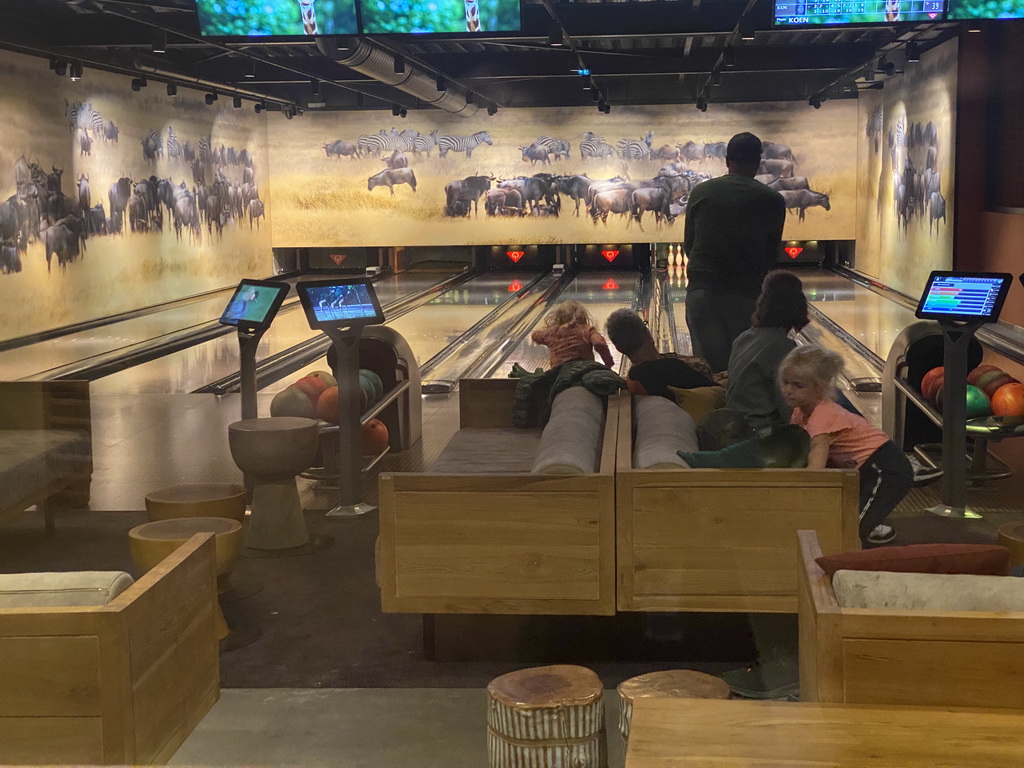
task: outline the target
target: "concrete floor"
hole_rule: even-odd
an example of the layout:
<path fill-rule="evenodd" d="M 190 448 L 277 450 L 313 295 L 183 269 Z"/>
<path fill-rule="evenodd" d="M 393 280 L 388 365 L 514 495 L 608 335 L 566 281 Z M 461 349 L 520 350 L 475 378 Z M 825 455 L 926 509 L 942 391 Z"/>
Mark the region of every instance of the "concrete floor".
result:
<path fill-rule="evenodd" d="M 487 695 L 483 689 L 225 689 L 217 703 L 170 761 L 170 766 L 330 766 L 340 768 L 480 768 L 487 765 L 486 729 Z M 610 768 L 622 768 L 625 752 L 618 731 L 618 698 L 615 691 L 605 691 L 606 729 Z"/>

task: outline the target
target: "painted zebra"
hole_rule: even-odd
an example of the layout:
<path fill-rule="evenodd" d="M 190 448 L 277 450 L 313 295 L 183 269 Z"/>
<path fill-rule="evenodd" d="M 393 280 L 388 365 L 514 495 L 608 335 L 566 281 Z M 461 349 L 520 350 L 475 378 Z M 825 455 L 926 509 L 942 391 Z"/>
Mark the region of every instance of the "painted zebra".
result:
<path fill-rule="evenodd" d="M 642 159 L 650 158 L 653 139 L 653 133 L 648 131 L 643 141 L 628 139 L 623 139 L 619 141 L 617 145 L 620 156 L 625 160 Z"/>
<path fill-rule="evenodd" d="M 96 139 L 101 139 L 105 138 L 105 122 L 103 116 L 98 110 L 92 109 L 89 118 L 89 129 L 92 135 Z"/>
<path fill-rule="evenodd" d="M 379 157 L 385 152 L 400 151 L 404 152 L 409 148 L 406 141 L 398 132 L 394 130 L 390 133 L 382 131 L 376 135 L 366 134 L 360 135 L 357 140 L 357 146 L 361 155 L 369 154 Z"/>
<path fill-rule="evenodd" d="M 437 139 L 441 159 L 445 157 L 449 151 L 461 152 L 465 151 L 467 159 L 471 157 L 473 149 L 482 144 L 494 145 L 487 131 L 480 131 L 468 136 L 458 136 L 442 135 Z"/>
<path fill-rule="evenodd" d="M 201 136 L 198 141 L 198 158 L 200 163 L 204 166 L 209 166 L 212 158 L 211 143 L 211 136 Z"/>
<path fill-rule="evenodd" d="M 77 128 L 90 127 L 93 110 L 89 101 L 69 103 L 65 98 L 65 114 L 70 132 L 74 133 Z"/>
<path fill-rule="evenodd" d="M 182 148 L 176 136 L 176 134 L 172 126 L 168 126 L 168 132 L 166 141 L 167 159 L 177 158 L 182 155 Z"/>
<path fill-rule="evenodd" d="M 611 145 L 606 142 L 603 136 L 599 136 L 589 131 L 583 134 L 583 140 L 580 144 L 580 155 L 582 160 L 588 157 L 598 158 L 602 158 L 610 156 L 614 154 L 615 150 Z"/>
<path fill-rule="evenodd" d="M 883 110 L 881 106 L 877 106 L 872 112 L 866 123 L 866 136 L 873 145 L 874 152 L 877 153 L 880 148 L 880 140 L 883 129 Z"/>
<path fill-rule="evenodd" d="M 438 130 L 434 129 L 427 137 L 420 134 L 414 137 L 409 147 L 409 151 L 415 154 L 425 153 L 429 158 L 432 148 L 438 145 Z"/>
<path fill-rule="evenodd" d="M 571 146 L 569 140 L 544 135 L 538 137 L 534 143 L 541 146 L 544 146 L 555 159 L 562 157 L 569 159 Z"/>

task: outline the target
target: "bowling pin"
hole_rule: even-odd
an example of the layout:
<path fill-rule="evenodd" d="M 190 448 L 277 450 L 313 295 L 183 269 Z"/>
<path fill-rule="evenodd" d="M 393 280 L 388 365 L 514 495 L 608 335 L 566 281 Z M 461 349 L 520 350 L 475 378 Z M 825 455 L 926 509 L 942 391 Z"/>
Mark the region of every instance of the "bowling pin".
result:
<path fill-rule="evenodd" d="M 668 249 L 668 254 L 667 258 L 669 267 L 674 266 L 674 251 L 672 245 L 673 244 L 669 244 Z"/>
<path fill-rule="evenodd" d="M 678 253 L 674 245 L 670 245 L 670 248 L 673 255 L 672 264 L 675 266 L 677 266 L 679 262 L 679 258 Z"/>

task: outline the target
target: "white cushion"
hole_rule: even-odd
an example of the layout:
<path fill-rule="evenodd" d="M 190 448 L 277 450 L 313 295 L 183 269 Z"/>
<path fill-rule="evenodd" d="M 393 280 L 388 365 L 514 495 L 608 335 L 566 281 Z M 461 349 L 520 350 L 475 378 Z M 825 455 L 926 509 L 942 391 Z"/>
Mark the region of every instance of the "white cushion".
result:
<path fill-rule="evenodd" d="M 846 608 L 890 609 L 895 610 L 1020 612 L 1024 612 L 1024 578 L 996 576 L 936 574 L 841 570 L 833 576 L 833 587 L 839 604 Z"/>
<path fill-rule="evenodd" d="M 0 574 L 0 608 L 69 607 L 104 606 L 133 584 L 132 576 L 124 572 L 109 572 L 83 571 L 79 572 L 59 572 Z"/>
<path fill-rule="evenodd" d="M 602 399 L 581 386 L 573 386 L 557 395 L 552 404 L 550 417 L 543 431 L 534 463 L 531 471 L 535 473 L 552 474 L 576 474 L 597 472 L 599 468 L 605 407 Z"/>
<path fill-rule="evenodd" d="M 678 455 L 676 451 L 697 452 L 699 448 L 695 424 L 691 415 L 672 401 L 661 396 L 635 396 L 633 401 L 636 430 L 633 449 L 633 468 L 638 469 L 665 469 L 688 468 L 688 464 Z"/>

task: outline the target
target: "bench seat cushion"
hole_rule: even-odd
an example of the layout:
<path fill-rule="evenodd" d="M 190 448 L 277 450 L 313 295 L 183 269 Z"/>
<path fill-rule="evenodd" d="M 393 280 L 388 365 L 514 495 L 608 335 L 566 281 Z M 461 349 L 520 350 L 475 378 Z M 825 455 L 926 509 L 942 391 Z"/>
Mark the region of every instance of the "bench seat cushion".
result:
<path fill-rule="evenodd" d="M 1019 612 L 1024 612 L 1024 579 L 1002 576 L 935 574 L 840 570 L 833 576 L 833 587 L 840 606 L 847 608 L 887 609 L 892 610 Z"/>
<path fill-rule="evenodd" d="M 582 386 L 573 386 L 558 394 L 552 404 L 551 415 L 544 429 L 531 470 L 536 473 L 551 474 L 571 474 L 594 473 L 598 471 L 601 457 L 601 443 L 605 414 L 605 401 Z"/>
<path fill-rule="evenodd" d="M 133 578 L 125 572 L 101 571 L 82 571 L 78 572 L 53 572 L 10 574 L 0 574 L 0 609 L 34 608 L 41 607 L 81 607 L 106 605 L 133 584 Z"/>
<path fill-rule="evenodd" d="M 462 428 L 455 434 L 432 465 L 426 470 L 430 474 L 464 474 L 527 473 L 531 470 L 541 439 L 541 429 L 489 428 Z"/>
<path fill-rule="evenodd" d="M 694 452 L 699 450 L 696 428 L 691 415 L 668 399 L 660 396 L 637 396 L 633 398 L 634 420 L 636 430 L 633 449 L 633 469 L 663 469 L 688 468 L 689 464 L 678 455 L 677 451 Z"/>
<path fill-rule="evenodd" d="M 0 509 L 10 508 L 29 498 L 37 495 L 39 491 L 61 480 L 88 472 L 91 449 L 87 433 L 71 430 L 0 430 Z"/>

